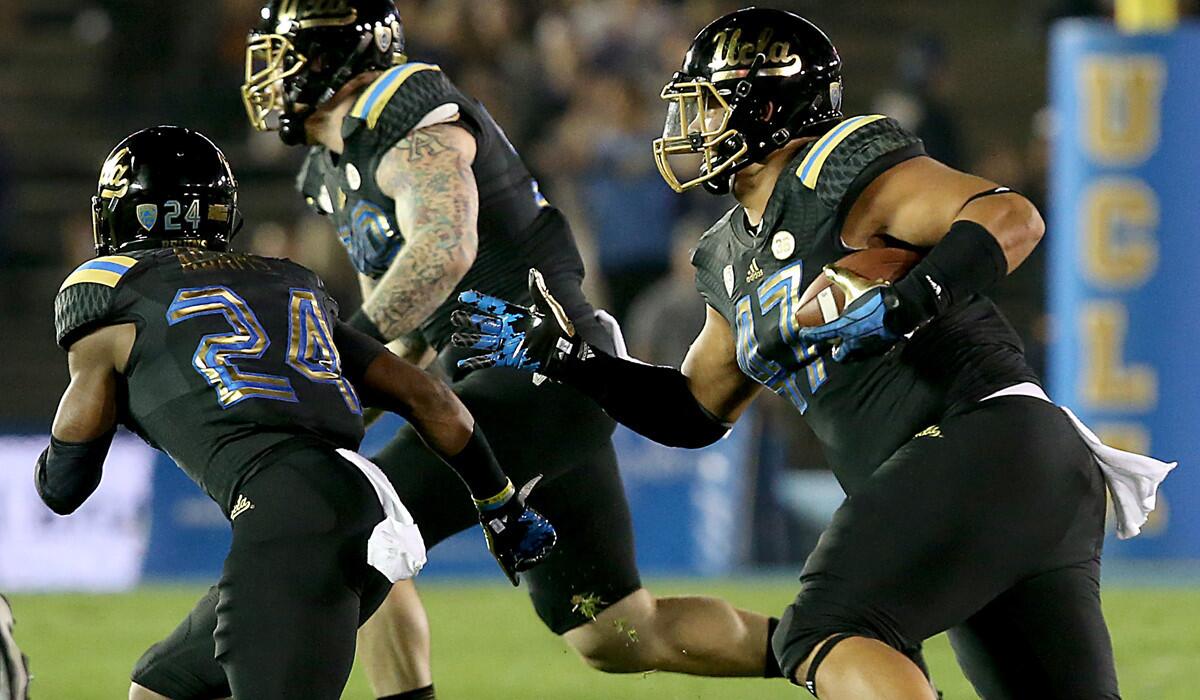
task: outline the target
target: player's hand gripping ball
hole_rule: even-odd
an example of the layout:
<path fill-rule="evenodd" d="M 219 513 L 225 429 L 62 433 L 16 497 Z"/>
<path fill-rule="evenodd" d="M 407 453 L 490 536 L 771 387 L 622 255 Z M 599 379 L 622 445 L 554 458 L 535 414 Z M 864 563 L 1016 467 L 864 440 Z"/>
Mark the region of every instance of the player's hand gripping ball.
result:
<path fill-rule="evenodd" d="M 459 301 L 469 308 L 453 312 L 451 320 L 456 330 L 452 336 L 454 346 L 486 351 L 482 354 L 457 362 L 460 368 L 471 370 L 492 367 L 511 367 L 553 376 L 556 363 L 580 351 L 582 346 L 575 332 L 574 326 L 561 306 L 550 293 L 540 272 L 531 268 L 529 276 L 529 286 L 533 304 L 527 308 L 474 290 L 459 294 Z"/>
<path fill-rule="evenodd" d="M 530 569 L 542 561 L 552 550 L 557 542 L 556 530 L 546 518 L 525 503 L 529 493 L 540 479 L 540 474 L 503 502 L 495 505 L 479 507 L 479 515 L 489 550 L 510 582 L 515 586 L 519 584 L 518 573 Z"/>
<path fill-rule="evenodd" d="M 906 274 L 922 257 L 920 253 L 896 248 L 871 248 L 849 255 L 824 268 L 824 272 L 801 297 L 795 319 L 801 328 L 799 336 L 804 346 L 825 344 L 832 347 L 832 359 L 843 362 L 886 352 L 910 329 L 897 328 L 896 311 L 903 302 L 892 287 L 892 283 Z"/>
<path fill-rule="evenodd" d="M 868 291 L 856 299 L 833 321 L 813 328 L 801 329 L 800 338 L 804 346 L 824 343 L 833 344 L 832 357 L 834 361 L 843 362 L 884 352 L 893 346 L 901 335 L 888 328 L 887 317 L 889 310 L 897 308 L 898 298 L 889 285 L 885 283 Z"/>

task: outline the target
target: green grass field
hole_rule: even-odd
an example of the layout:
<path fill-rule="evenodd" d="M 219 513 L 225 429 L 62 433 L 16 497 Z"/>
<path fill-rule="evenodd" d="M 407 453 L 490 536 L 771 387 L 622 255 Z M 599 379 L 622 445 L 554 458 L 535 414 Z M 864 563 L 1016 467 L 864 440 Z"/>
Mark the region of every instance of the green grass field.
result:
<path fill-rule="evenodd" d="M 440 698 L 525 698 L 565 700 L 634 699 L 676 700 L 759 699 L 808 697 L 782 681 L 697 679 L 660 674 L 609 676 L 586 669 L 564 645 L 540 625 L 523 595 L 500 585 L 429 583 L 421 588 L 433 626 L 435 675 Z M 143 650 L 172 629 L 203 591 L 200 587 L 160 586 L 120 595 L 11 595 L 17 619 L 16 637 L 31 658 L 34 700 L 113 700 L 126 697 L 128 670 Z M 1200 661 L 1200 589 L 1106 588 L 1106 612 L 1112 628 L 1124 697 L 1130 700 L 1182 700 L 1200 697 L 1194 674 Z M 653 582 L 651 589 L 661 594 L 706 593 L 720 595 L 743 607 L 766 611 L 780 611 L 793 595 L 793 584 L 784 578 L 743 581 Z M 944 636 L 930 642 L 927 655 L 936 678 L 948 699 L 975 697 L 957 669 Z M 358 668 L 344 697 L 368 700 L 372 696 Z"/>

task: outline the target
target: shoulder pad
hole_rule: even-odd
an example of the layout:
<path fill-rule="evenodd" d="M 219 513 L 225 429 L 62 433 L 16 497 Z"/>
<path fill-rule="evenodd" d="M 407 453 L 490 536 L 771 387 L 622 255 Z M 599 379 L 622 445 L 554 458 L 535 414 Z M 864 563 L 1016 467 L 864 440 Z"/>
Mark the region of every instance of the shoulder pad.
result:
<path fill-rule="evenodd" d="M 894 153 L 910 151 L 913 156 L 923 152 L 919 139 L 905 131 L 895 120 L 883 115 L 864 115 L 850 118 L 840 123 L 812 144 L 795 170 L 795 175 L 806 189 L 815 191 L 822 203 L 834 210 L 839 209 L 845 196 L 857 178 L 883 157 Z"/>
<path fill-rule="evenodd" d="M 116 255 L 96 258 L 81 265 L 65 279 L 55 299 L 55 312 L 56 340 L 65 350 L 83 333 L 104 323 L 111 315 L 117 293 L 117 286 L 125 276 L 138 262 L 137 258 Z"/>
<path fill-rule="evenodd" d="M 315 290 L 325 290 L 325 285 L 323 279 L 312 269 L 296 261 L 289 258 L 268 258 L 268 260 L 283 266 L 293 275 L 297 278 L 298 283 Z"/>
<path fill-rule="evenodd" d="M 374 130 L 382 124 L 392 130 L 410 130 L 431 110 L 453 97 L 453 88 L 437 65 L 422 63 L 407 63 L 393 68 L 383 73 L 365 89 L 351 110 L 349 117 L 364 122 L 368 129 Z"/>

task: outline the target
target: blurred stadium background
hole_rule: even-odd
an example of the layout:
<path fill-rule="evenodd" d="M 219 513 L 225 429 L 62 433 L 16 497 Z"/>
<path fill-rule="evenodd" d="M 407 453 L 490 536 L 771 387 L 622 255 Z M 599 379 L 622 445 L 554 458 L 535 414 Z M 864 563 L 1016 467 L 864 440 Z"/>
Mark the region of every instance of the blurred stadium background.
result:
<path fill-rule="evenodd" d="M 1200 646 L 1200 496 L 1199 371 L 1190 351 L 1200 333 L 1190 266 L 1200 263 L 1200 138 L 1193 120 L 1200 107 L 1200 26 L 1189 21 L 1196 3 L 1147 0 L 1120 3 L 1121 32 L 1106 0 L 860 0 L 850 3 L 776 0 L 761 3 L 798 11 L 825 28 L 846 61 L 848 114 L 886 112 L 920 135 L 932 156 L 1023 191 L 1042 208 L 1050 224 L 1046 244 L 995 293 L 1055 396 L 1112 442 L 1182 462 L 1166 483 L 1159 512 L 1142 537 L 1107 547 L 1106 596 L 1126 698 L 1195 698 L 1192 674 Z M 241 182 L 241 205 L 248 221 L 238 246 L 258 253 L 290 257 L 320 271 L 348 310 L 359 297 L 350 266 L 325 221 L 305 213 L 291 185 L 301 155 L 247 126 L 239 99 L 245 32 L 257 15 L 260 0 L 0 0 L 0 328 L 8 366 L 0 408 L 0 591 L 14 594 L 18 639 L 32 655 L 35 698 L 123 698 L 128 669 L 143 649 L 169 631 L 219 571 L 228 536 L 220 512 L 170 462 L 129 437 L 117 443 L 99 495 L 72 518 L 58 519 L 37 502 L 30 476 L 67 374 L 53 341 L 52 298 L 62 277 L 92 253 L 88 202 L 104 155 L 128 132 L 162 122 L 199 128 L 225 149 Z M 668 190 L 653 167 L 649 147 L 665 113 L 657 95 L 696 31 L 713 17 L 744 4 L 722 0 L 401 0 L 411 57 L 440 64 L 462 87 L 487 104 L 536 173 L 549 200 L 568 213 L 589 257 L 589 293 L 622 320 L 632 353 L 650 362 L 677 363 L 703 319 L 703 306 L 691 283 L 687 249 L 728 203 L 701 193 L 679 198 Z M 767 396 L 730 439 L 701 453 L 667 451 L 624 432 L 617 439 L 637 528 L 639 559 L 654 588 L 716 592 L 762 612 L 778 612 L 792 595 L 794 575 L 841 496 L 809 432 L 789 405 Z M 422 580 L 435 631 L 435 674 L 444 697 L 663 698 L 785 697 L 797 693 L 781 683 L 698 681 L 665 677 L 602 678 L 584 669 L 536 620 L 520 594 L 506 590 L 474 532 L 440 546 Z M 948 698 L 972 697 L 942 640 L 933 641 L 931 658 Z M 365 453 L 388 437 L 394 423 L 373 428 Z M 359 675 L 346 697 L 370 697 Z M 505 622 L 480 636 L 476 620 Z"/>

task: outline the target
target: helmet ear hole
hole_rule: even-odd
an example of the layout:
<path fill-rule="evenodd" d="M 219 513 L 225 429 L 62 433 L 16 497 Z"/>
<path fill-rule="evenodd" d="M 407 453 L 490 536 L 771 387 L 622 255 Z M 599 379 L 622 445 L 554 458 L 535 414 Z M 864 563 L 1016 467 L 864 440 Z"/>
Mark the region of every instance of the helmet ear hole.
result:
<path fill-rule="evenodd" d="M 380 25 L 374 28 L 375 41 L 377 49 L 382 53 L 386 53 L 391 50 L 394 38 L 391 26 Z"/>

